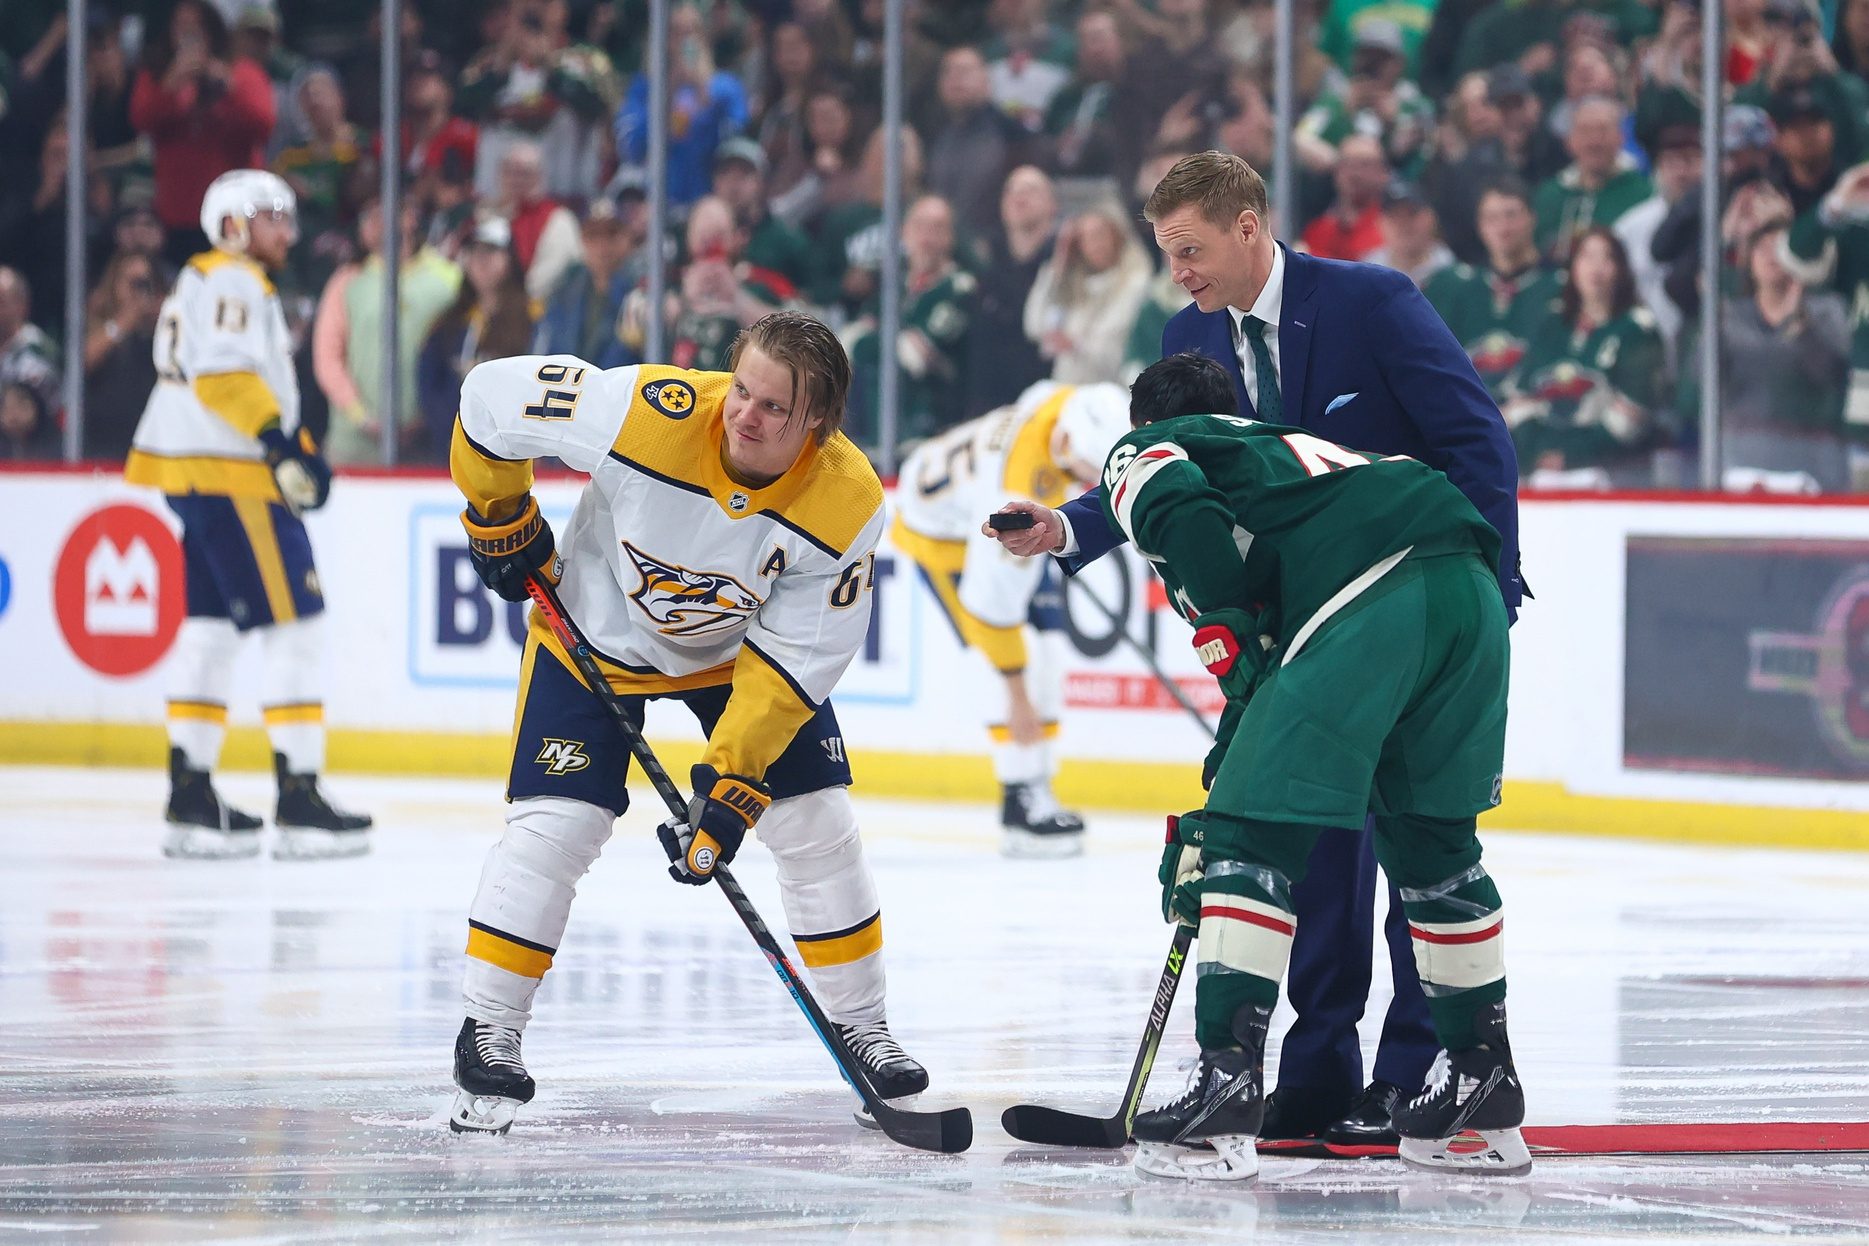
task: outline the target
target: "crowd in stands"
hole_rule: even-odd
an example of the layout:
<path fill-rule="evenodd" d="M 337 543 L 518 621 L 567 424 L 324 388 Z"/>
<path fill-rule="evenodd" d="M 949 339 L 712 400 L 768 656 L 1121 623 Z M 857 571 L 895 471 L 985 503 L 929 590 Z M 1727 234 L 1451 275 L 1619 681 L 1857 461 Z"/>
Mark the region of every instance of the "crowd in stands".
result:
<path fill-rule="evenodd" d="M 647 0 L 405 0 L 402 121 L 392 149 L 403 173 L 398 460 L 443 463 L 459 379 L 476 361 L 528 350 L 574 352 L 608 368 L 640 360 L 656 314 L 674 364 L 721 368 L 737 329 L 777 306 L 809 309 L 837 327 L 858 369 L 848 431 L 876 449 L 881 259 L 889 246 L 902 254 L 899 436 L 904 446 L 1010 400 L 1034 380 L 1125 381 L 1158 354 L 1161 325 L 1187 301 L 1165 269 L 1139 205 L 1177 156 L 1210 147 L 1238 152 L 1275 181 L 1270 0 L 907 0 L 902 235 L 883 237 L 882 0 L 678 1 L 669 19 L 669 237 L 650 239 L 645 193 Z M 1465 345 L 1513 431 L 1525 476 L 1558 487 L 1692 485 L 1704 309 L 1722 307 L 1726 474 L 1733 487 L 1842 491 L 1869 481 L 1869 0 L 1725 0 L 1727 113 L 1719 152 L 1701 151 L 1699 4 L 1663 0 L 1298 0 L 1295 220 L 1273 222 L 1278 237 L 1321 256 L 1386 264 L 1410 275 Z M 85 151 L 73 154 L 66 124 L 63 0 L 8 0 L 0 11 L 0 457 L 58 455 L 66 301 L 84 301 L 85 457 L 121 457 L 155 377 L 149 354 L 159 306 L 177 267 L 206 246 L 197 217 L 203 187 L 233 167 L 272 167 L 298 191 L 301 238 L 279 283 L 296 334 L 307 418 L 337 465 L 381 463 L 385 439 L 382 160 L 378 6 L 367 0 L 93 0 L 89 10 Z M 1709 156 L 1724 168 L 1722 288 L 1700 287 L 1701 167 Z M 88 292 L 64 289 L 66 161 L 84 159 Z M 644 275 L 656 245 L 672 263 L 664 306 L 649 307 Z"/>

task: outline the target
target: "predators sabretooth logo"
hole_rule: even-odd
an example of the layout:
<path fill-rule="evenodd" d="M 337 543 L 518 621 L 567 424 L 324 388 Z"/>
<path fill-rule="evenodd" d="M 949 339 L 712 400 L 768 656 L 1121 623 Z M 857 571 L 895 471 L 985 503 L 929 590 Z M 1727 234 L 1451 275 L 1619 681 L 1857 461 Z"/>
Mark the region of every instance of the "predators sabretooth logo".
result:
<path fill-rule="evenodd" d="M 623 547 L 643 580 L 640 587 L 629 596 L 657 624 L 664 635 L 690 636 L 730 628 L 744 622 L 761 605 L 761 599 L 732 576 L 709 571 L 696 571 L 659 560 L 624 542 Z"/>

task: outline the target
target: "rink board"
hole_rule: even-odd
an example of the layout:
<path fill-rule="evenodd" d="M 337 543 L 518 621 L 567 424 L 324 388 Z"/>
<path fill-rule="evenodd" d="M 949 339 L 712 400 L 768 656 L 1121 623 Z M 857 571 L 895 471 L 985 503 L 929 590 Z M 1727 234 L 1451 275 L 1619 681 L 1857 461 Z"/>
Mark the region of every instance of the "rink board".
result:
<path fill-rule="evenodd" d="M 1503 820 L 1513 826 L 1736 843 L 1869 848 L 1869 695 L 1854 656 L 1869 647 L 1869 506 L 1837 503 L 1559 497 L 1522 502 L 1523 567 L 1535 594 L 1516 628 Z M 467 560 L 456 491 L 438 474 L 343 476 L 328 507 L 308 519 L 329 610 L 326 709 L 334 768 L 380 773 L 501 773 L 524 616 L 477 585 Z M 0 480 L 0 651 L 23 656 L 0 691 L 0 758 L 33 763 L 157 765 L 162 755 L 163 655 L 179 617 L 180 577 L 159 533 L 175 526 L 159 497 L 99 471 L 5 471 Z M 1203 731 L 1174 703 L 1087 593 L 1117 610 L 1129 632 L 1210 715 L 1217 712 L 1216 689 L 1194 660 L 1182 623 L 1153 600 L 1143 563 L 1128 554 L 1092 567 L 1070 590 L 1060 792 L 1089 806 L 1161 811 L 1199 801 L 1193 766 L 1208 746 Z M 979 708 L 992 685 L 960 646 L 913 566 L 885 544 L 877 559 L 871 634 L 834 697 L 861 785 L 872 794 L 970 800 L 993 795 Z M 230 765 L 265 763 L 257 722 L 257 655 L 247 654 L 234 705 Z M 652 707 L 648 731 L 678 759 L 692 728 L 676 711 Z M 538 486 L 545 513 L 562 522 L 576 497 L 578 479 L 560 476 Z M 1698 678 L 1656 674 L 1669 661 Z M 1623 691 L 1640 683 L 1639 706 Z"/>

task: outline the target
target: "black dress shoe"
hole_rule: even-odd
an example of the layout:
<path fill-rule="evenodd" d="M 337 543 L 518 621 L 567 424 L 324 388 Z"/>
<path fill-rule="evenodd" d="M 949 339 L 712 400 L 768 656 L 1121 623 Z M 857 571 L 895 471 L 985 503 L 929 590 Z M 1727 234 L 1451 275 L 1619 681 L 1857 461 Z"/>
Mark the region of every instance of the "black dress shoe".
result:
<path fill-rule="evenodd" d="M 1311 1093 L 1274 1091 L 1266 1099 L 1264 1119 L 1258 1141 L 1259 1151 L 1303 1155 L 1325 1155 L 1320 1133 L 1336 1119 L 1342 1100 L 1331 1102 Z"/>
<path fill-rule="evenodd" d="M 1397 1086 L 1381 1081 L 1373 1081 L 1353 1102 L 1347 1113 L 1321 1131 L 1321 1140 L 1330 1154 L 1345 1157 L 1391 1156 L 1397 1153 L 1399 1139 L 1391 1119 L 1392 1110 L 1401 1092 Z"/>

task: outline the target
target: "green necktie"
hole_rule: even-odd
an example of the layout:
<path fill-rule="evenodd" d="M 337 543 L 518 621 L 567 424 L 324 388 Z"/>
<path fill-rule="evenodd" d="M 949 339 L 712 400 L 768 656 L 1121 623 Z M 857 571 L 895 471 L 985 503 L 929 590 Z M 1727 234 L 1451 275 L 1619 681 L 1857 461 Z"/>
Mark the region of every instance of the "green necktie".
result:
<path fill-rule="evenodd" d="M 1270 423 L 1282 423 L 1282 405 L 1277 374 L 1267 345 L 1264 339 L 1265 322 L 1255 316 L 1247 315 L 1240 320 L 1241 331 L 1250 344 L 1255 366 L 1257 394 L 1255 405 L 1259 421 Z"/>

